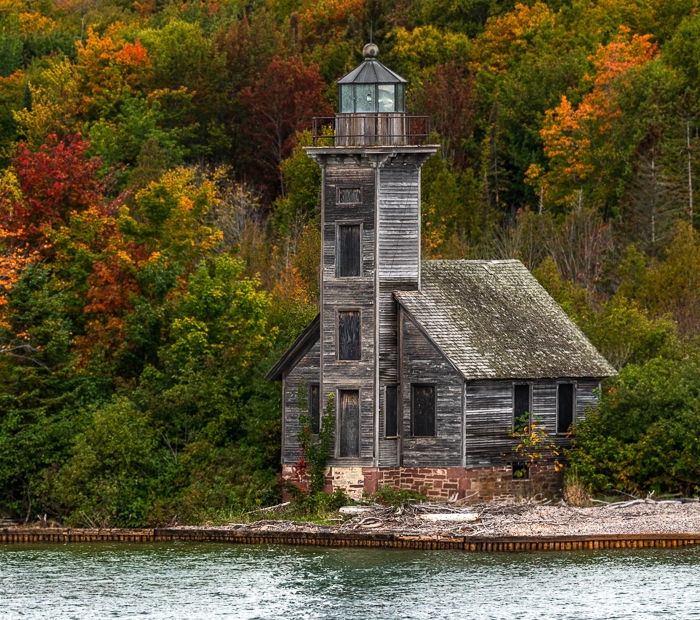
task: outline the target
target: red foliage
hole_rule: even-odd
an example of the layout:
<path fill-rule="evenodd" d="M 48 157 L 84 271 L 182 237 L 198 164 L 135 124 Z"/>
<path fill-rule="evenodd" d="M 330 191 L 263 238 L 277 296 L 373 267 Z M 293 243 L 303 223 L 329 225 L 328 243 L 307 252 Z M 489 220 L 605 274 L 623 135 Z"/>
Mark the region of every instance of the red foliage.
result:
<path fill-rule="evenodd" d="M 23 230 L 24 240 L 35 240 L 42 237 L 45 229 L 59 222 L 65 222 L 72 211 L 80 211 L 100 203 L 103 198 L 103 184 L 97 177 L 97 171 L 102 162 L 87 155 L 88 143 L 78 134 L 60 140 L 54 134 L 35 152 L 24 144 L 20 144 L 18 153 L 13 162 L 23 196 L 22 201 L 3 202 L 0 206 L 1 215 L 10 230 Z"/>
<path fill-rule="evenodd" d="M 251 119 L 247 124 L 250 143 L 255 147 L 253 152 L 258 153 L 258 161 L 267 167 L 269 180 L 278 178 L 280 162 L 291 153 L 295 132 L 310 128 L 312 116 L 323 116 L 331 113 L 331 108 L 324 93 L 325 85 L 316 64 L 305 65 L 300 57 L 292 57 L 286 60 L 274 57 L 253 85 L 244 89 L 241 94 L 242 102 Z"/>
<path fill-rule="evenodd" d="M 429 115 L 433 126 L 445 140 L 447 155 L 458 168 L 466 167 L 466 154 L 462 146 L 472 135 L 478 103 L 473 83 L 474 75 L 462 64 L 452 61 L 438 65 L 417 94 L 416 105 L 420 112 Z"/>

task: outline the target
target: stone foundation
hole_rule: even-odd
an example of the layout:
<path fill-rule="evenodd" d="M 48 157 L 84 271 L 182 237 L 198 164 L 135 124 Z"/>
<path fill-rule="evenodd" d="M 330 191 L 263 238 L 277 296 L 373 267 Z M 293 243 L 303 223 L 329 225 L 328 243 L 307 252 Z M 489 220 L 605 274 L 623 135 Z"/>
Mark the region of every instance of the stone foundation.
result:
<path fill-rule="evenodd" d="M 388 486 L 398 489 L 413 491 L 434 499 L 466 498 L 475 503 L 501 498 L 524 497 L 540 494 L 547 497 L 555 496 L 562 488 L 562 474 L 549 465 L 534 465 L 530 467 L 528 479 L 513 479 L 512 467 L 508 464 L 490 467 L 470 468 L 455 467 L 441 468 L 419 467 L 329 467 L 326 473 L 325 492 L 341 489 L 350 497 L 359 498 L 365 493 L 374 494 L 380 486 Z M 281 481 L 303 488 L 308 488 L 308 478 L 300 473 L 294 465 L 283 465 Z"/>

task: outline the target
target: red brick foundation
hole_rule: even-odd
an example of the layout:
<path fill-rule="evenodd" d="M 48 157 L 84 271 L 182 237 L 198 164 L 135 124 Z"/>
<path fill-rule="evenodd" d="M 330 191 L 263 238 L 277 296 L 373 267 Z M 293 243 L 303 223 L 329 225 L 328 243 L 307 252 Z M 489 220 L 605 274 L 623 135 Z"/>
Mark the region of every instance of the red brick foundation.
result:
<path fill-rule="evenodd" d="M 434 499 L 466 498 L 475 503 L 509 497 L 524 497 L 539 494 L 548 497 L 556 495 L 562 489 L 562 475 L 550 465 L 531 465 L 528 480 L 514 480 L 511 465 L 501 465 L 492 467 L 470 468 L 453 467 L 443 468 L 419 467 L 329 467 L 326 473 L 326 492 L 341 489 L 353 497 L 360 497 L 364 493 L 370 494 L 376 492 L 380 486 L 389 486 L 394 488 L 413 491 Z M 308 479 L 300 474 L 294 466 L 283 464 L 282 481 L 301 487 L 308 487 Z"/>

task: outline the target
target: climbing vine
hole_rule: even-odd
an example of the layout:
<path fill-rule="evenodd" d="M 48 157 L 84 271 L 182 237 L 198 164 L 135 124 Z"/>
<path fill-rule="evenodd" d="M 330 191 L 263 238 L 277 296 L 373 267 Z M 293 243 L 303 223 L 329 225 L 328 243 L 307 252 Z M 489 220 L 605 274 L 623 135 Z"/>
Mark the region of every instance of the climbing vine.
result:
<path fill-rule="evenodd" d="M 297 393 L 297 401 L 301 412 L 299 420 L 300 424 L 300 430 L 297 436 L 303 455 L 298 460 L 296 468 L 300 479 L 308 474 L 309 482 L 308 493 L 312 495 L 323 490 L 325 482 L 325 473 L 327 462 L 332 453 L 335 432 L 335 394 L 329 394 L 319 425 L 318 433 L 313 433 L 313 422 L 308 409 L 306 384 L 301 384 Z"/>

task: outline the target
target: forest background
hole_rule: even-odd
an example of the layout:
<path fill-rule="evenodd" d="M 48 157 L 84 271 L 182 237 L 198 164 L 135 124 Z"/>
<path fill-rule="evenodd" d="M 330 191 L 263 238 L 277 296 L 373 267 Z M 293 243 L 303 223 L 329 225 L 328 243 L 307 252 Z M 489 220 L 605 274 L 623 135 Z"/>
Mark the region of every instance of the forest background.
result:
<path fill-rule="evenodd" d="M 700 243 L 695 195 L 700 167 L 700 18 L 698 0 L 559 0 L 515 3 L 508 0 L 181 0 L 0 0 L 0 515 L 29 520 L 45 515 L 76 525 L 139 525 L 169 521 L 200 522 L 278 499 L 279 386 L 264 380 L 264 373 L 316 312 L 319 245 L 319 169 L 303 154 L 311 119 L 336 109 L 336 80 L 361 61 L 360 51 L 372 32 L 383 62 L 410 80 L 409 111 L 431 116 L 439 151 L 423 168 L 423 256 L 437 258 L 518 258 L 524 262 L 621 373 L 604 386 L 601 409 L 579 425 L 572 463 L 592 489 L 700 493 Z"/>

